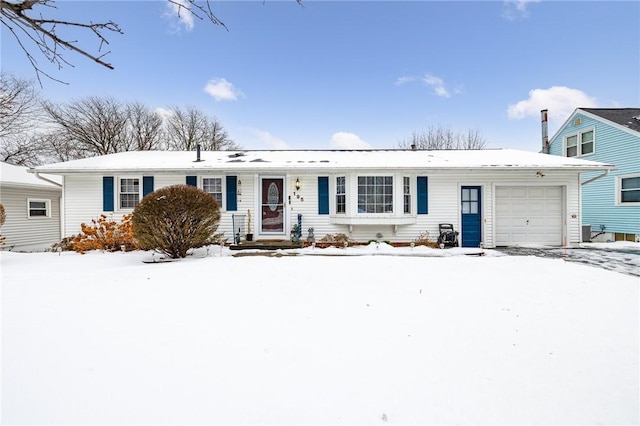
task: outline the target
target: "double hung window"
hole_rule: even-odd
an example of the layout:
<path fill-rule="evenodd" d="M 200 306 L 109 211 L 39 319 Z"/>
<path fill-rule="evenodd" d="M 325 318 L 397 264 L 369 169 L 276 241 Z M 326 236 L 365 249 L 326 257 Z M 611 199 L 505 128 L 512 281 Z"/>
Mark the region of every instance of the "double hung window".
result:
<path fill-rule="evenodd" d="M 203 190 L 209 194 L 217 201 L 218 205 L 222 208 L 223 192 L 222 182 L 222 178 L 218 177 L 211 177 L 207 178 L 202 178 L 202 186 Z"/>
<path fill-rule="evenodd" d="M 346 184 L 344 176 L 337 176 L 336 179 L 336 213 L 346 213 Z"/>
<path fill-rule="evenodd" d="M 404 213 L 406 214 L 410 214 L 411 212 L 411 193 L 410 178 L 408 177 L 403 177 L 403 199 Z"/>
<path fill-rule="evenodd" d="M 140 197 L 140 179 L 136 178 L 121 178 L 119 186 L 119 207 L 122 209 L 132 209 L 136 207 L 139 203 Z"/>
<path fill-rule="evenodd" d="M 565 139 L 565 155 L 568 157 L 578 157 L 593 154 L 595 148 L 594 143 L 594 131 L 592 130 L 587 131 L 568 136 Z"/>

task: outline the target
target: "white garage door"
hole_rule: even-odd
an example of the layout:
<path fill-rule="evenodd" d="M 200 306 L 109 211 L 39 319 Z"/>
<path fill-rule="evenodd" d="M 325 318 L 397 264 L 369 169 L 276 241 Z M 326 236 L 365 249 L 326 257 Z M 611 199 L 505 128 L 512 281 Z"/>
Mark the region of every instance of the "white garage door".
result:
<path fill-rule="evenodd" d="M 557 246 L 562 245 L 563 215 L 562 203 L 563 197 L 562 187 L 496 187 L 496 207 L 495 216 L 496 246 L 537 245 L 550 245 Z"/>

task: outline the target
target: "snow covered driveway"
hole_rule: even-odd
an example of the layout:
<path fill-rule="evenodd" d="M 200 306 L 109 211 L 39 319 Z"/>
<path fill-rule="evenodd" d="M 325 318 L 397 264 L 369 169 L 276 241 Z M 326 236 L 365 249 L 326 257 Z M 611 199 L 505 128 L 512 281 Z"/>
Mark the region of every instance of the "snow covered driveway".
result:
<path fill-rule="evenodd" d="M 513 256 L 532 256 L 550 258 L 561 258 L 571 262 L 575 262 L 618 272 L 636 277 L 640 277 L 640 243 L 583 243 L 579 247 L 569 248 L 518 247 L 500 248 L 497 251 Z"/>

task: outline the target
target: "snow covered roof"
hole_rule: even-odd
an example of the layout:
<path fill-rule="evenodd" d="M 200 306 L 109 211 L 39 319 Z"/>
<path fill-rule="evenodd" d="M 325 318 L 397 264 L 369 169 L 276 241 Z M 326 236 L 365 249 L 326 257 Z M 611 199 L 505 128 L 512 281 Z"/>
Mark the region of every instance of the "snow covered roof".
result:
<path fill-rule="evenodd" d="M 357 169 L 382 169 L 419 170 L 432 169 L 570 169 L 581 171 L 613 169 L 613 165 L 573 158 L 509 149 L 490 149 L 486 150 L 444 150 L 440 151 L 418 150 L 282 150 L 260 151 L 202 151 L 198 162 L 196 151 L 133 151 L 39 166 L 34 171 L 57 174 L 121 172 L 204 171 L 221 171 L 292 170 L 319 171 Z"/>
<path fill-rule="evenodd" d="M 35 174 L 29 172 L 29 167 L 12 165 L 4 162 L 0 162 L 0 182 L 3 184 L 10 184 L 26 186 L 35 186 L 53 188 L 60 188 L 57 185 L 38 178 Z M 61 185 L 63 180 L 58 176 L 45 176 L 45 178 Z"/>

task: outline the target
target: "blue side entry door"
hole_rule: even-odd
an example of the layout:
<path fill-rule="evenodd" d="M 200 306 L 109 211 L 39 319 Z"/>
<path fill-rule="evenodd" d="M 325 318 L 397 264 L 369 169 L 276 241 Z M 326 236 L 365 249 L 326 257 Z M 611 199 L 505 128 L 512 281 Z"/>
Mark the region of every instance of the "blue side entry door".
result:
<path fill-rule="evenodd" d="M 461 236 L 461 243 L 462 247 L 479 247 L 482 240 L 482 234 L 481 219 L 482 215 L 481 196 L 481 187 L 477 186 L 463 186 L 461 189 L 461 219 L 462 223 Z"/>

